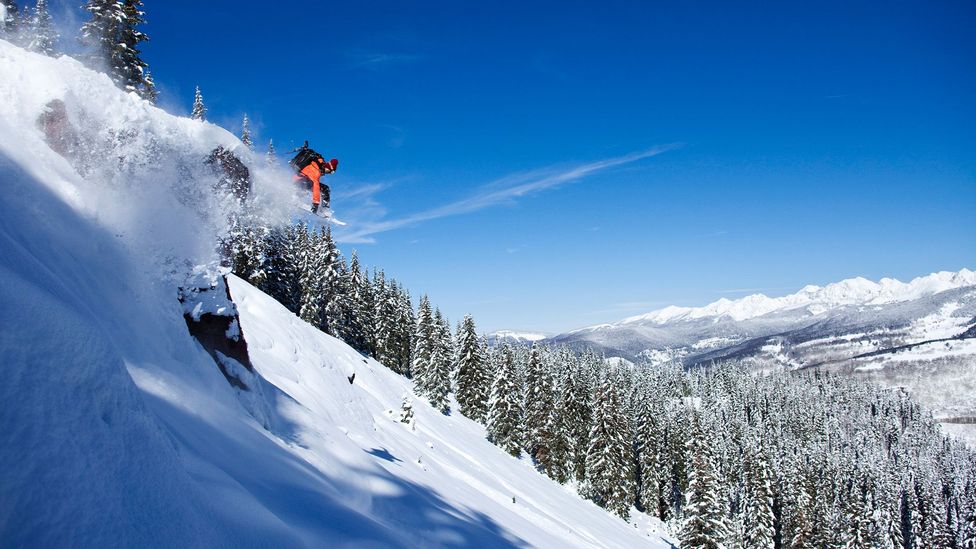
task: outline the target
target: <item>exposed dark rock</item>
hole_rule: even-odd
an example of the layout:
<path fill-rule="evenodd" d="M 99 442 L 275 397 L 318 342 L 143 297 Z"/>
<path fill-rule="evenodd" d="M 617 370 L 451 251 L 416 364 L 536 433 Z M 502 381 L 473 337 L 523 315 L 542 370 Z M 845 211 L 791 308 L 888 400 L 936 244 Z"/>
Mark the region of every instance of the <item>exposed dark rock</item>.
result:
<path fill-rule="evenodd" d="M 66 158 L 74 158 L 79 142 L 78 133 L 69 120 L 65 103 L 59 99 L 55 99 L 46 104 L 44 112 L 37 118 L 37 126 L 43 133 L 47 144 L 56 152 Z"/>
<path fill-rule="evenodd" d="M 184 318 L 190 333 L 207 351 L 230 384 L 244 390 L 249 390 L 245 382 L 234 374 L 231 359 L 251 372 L 254 371 L 249 355 L 246 341 L 240 327 L 239 316 L 232 300 L 226 278 L 221 276 L 215 284 L 204 287 L 181 288 L 179 298 L 184 310 Z"/>

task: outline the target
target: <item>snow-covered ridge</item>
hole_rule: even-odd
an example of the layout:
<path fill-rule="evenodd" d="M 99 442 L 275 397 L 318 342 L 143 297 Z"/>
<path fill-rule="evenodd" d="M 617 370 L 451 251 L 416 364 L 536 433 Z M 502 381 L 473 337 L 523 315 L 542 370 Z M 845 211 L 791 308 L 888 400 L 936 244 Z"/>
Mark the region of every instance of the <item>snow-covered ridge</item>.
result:
<path fill-rule="evenodd" d="M 530 343 L 540 341 L 549 337 L 545 334 L 536 332 L 525 332 L 509 330 L 500 330 L 488 334 L 488 337 L 494 340 L 503 340 L 519 342 L 526 342 Z"/>
<path fill-rule="evenodd" d="M 771 297 L 761 294 L 753 294 L 737 300 L 721 299 L 703 307 L 698 308 L 671 306 L 645 314 L 626 318 L 618 324 L 655 324 L 660 325 L 672 322 L 725 317 L 738 321 L 750 319 L 776 312 L 805 308 L 808 313 L 816 315 L 837 307 L 857 305 L 861 306 L 878 305 L 912 300 L 957 288 L 976 285 L 976 272 L 968 269 L 963 269 L 957 272 L 939 272 L 916 278 L 907 283 L 891 278 L 884 278 L 877 282 L 858 277 L 823 286 L 808 285 L 796 293 L 781 297 Z"/>

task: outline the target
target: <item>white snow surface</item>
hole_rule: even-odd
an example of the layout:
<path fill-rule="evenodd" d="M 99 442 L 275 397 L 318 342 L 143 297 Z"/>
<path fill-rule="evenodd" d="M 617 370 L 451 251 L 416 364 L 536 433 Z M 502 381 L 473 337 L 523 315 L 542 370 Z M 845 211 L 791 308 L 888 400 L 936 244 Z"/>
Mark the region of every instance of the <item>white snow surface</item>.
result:
<path fill-rule="evenodd" d="M 1 545 L 15 547 L 488 547 L 531 546 L 668 547 L 655 522 L 638 513 L 629 525 L 540 474 L 526 461 L 514 459 L 486 441 L 482 427 L 456 413 L 446 417 L 414 398 L 415 428 L 396 420 L 410 382 L 301 321 L 270 298 L 236 278 L 229 280 L 256 371 L 226 365 L 252 389 L 233 390 L 206 352 L 188 335 L 175 287 L 194 266 L 212 260 L 214 238 L 199 236 L 225 218 L 226 208 L 167 195 L 208 184 L 203 174 L 185 178 L 168 164 L 183 164 L 190 173 L 212 146 L 240 147 L 235 137 L 215 126 L 172 116 L 116 89 L 104 75 L 92 73 L 70 58 L 53 59 L 31 54 L 0 40 L 0 292 L 0 527 Z M 136 129 L 135 146 L 114 147 L 108 157 L 138 158 L 149 142 L 165 167 L 144 162 L 110 168 L 102 162 L 85 175 L 46 145 L 34 120 L 52 98 L 62 98 L 76 122 L 102 138 L 119 129 Z M 274 205 L 272 175 L 258 172 L 255 191 Z"/>
<path fill-rule="evenodd" d="M 811 314 L 815 315 L 837 307 L 855 305 L 866 306 L 908 301 L 956 288 L 976 285 L 976 272 L 968 269 L 963 269 L 957 272 L 939 272 L 916 278 L 907 283 L 890 278 L 884 278 L 877 282 L 858 277 L 823 286 L 809 285 L 794 294 L 775 298 L 760 294 L 754 294 L 737 300 L 721 299 L 703 307 L 687 307 L 671 306 L 648 313 L 623 319 L 618 325 L 635 324 L 654 324 L 661 325 L 676 321 L 727 317 L 740 321 L 763 316 L 771 313 L 804 308 Z"/>

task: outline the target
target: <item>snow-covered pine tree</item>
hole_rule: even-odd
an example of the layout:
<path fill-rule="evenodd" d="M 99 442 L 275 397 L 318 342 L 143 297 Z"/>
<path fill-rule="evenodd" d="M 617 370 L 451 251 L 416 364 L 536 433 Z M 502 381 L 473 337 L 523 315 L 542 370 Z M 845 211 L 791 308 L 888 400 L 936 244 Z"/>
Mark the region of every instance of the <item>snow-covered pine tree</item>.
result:
<path fill-rule="evenodd" d="M 412 399 L 409 393 L 403 395 L 400 414 L 399 415 L 399 421 L 412 426 L 414 419 L 414 413 Z"/>
<path fill-rule="evenodd" d="M 976 486 L 970 487 L 967 508 L 965 515 L 965 520 L 962 531 L 962 545 L 963 549 L 976 549 Z"/>
<path fill-rule="evenodd" d="M 372 294 L 374 298 L 374 309 L 373 313 L 374 323 L 374 335 L 375 346 L 373 356 L 381 363 L 388 364 L 393 350 L 393 334 L 395 318 L 394 304 L 391 298 L 389 286 L 386 281 L 385 271 L 377 268 L 374 272 L 372 283 Z"/>
<path fill-rule="evenodd" d="M 491 383 L 487 370 L 486 358 L 483 354 L 476 331 L 475 323 L 471 315 L 466 315 L 463 320 L 458 331 L 457 341 L 458 349 L 454 368 L 456 381 L 456 395 L 461 413 L 470 418 L 483 423 L 486 417 L 488 397 Z"/>
<path fill-rule="evenodd" d="M 85 59 L 91 67 L 97 69 L 102 68 L 107 70 L 109 75 L 116 84 L 124 88 L 123 79 L 124 71 L 119 46 L 121 35 L 121 26 L 125 16 L 122 11 L 122 5 L 116 0 L 88 0 L 84 9 L 89 12 L 90 18 L 81 28 L 80 42 L 92 50 Z"/>
<path fill-rule="evenodd" d="M 557 391 L 556 400 L 553 407 L 549 412 L 547 419 L 547 431 L 549 435 L 549 454 L 544 471 L 549 477 L 562 484 L 572 478 L 572 466 L 571 461 L 572 455 L 568 428 L 566 423 L 563 419 L 562 391 Z"/>
<path fill-rule="evenodd" d="M 52 18 L 48 11 L 47 4 L 47 0 L 37 0 L 30 22 L 28 49 L 35 52 L 50 56 L 54 56 L 57 52 L 56 47 L 59 35 L 52 23 Z"/>
<path fill-rule="evenodd" d="M 328 269 L 326 252 L 325 231 L 323 230 L 319 233 L 314 233 L 308 236 L 308 243 L 306 251 L 300 255 L 299 272 L 299 280 L 300 292 L 298 316 L 303 320 L 320 329 L 324 328 L 322 306 L 325 301 L 325 283 Z"/>
<path fill-rule="evenodd" d="M 514 354 L 510 346 L 505 343 L 499 353 L 499 361 L 491 391 L 488 408 L 487 432 L 489 440 L 512 455 L 518 457 L 521 452 L 521 442 L 519 438 L 523 413 L 520 390 L 517 383 L 518 374 Z"/>
<path fill-rule="evenodd" d="M 242 223 L 242 233 L 240 238 L 236 240 L 236 247 L 234 255 L 233 268 L 234 274 L 244 279 L 257 288 L 262 288 L 267 277 L 269 233 L 268 228 L 258 225 L 253 218 L 248 217 Z"/>
<path fill-rule="evenodd" d="M 148 36 L 137 28 L 145 23 L 145 14 L 142 10 L 142 0 L 122 0 L 122 11 L 124 19 L 120 29 L 120 44 L 125 46 L 121 54 L 124 88 L 130 91 L 136 91 L 144 98 L 154 103 L 156 96 L 155 85 L 149 73 L 147 64 L 140 56 L 139 44 L 149 40 Z"/>
<path fill-rule="evenodd" d="M 363 352 L 374 357 L 376 353 L 377 339 L 376 306 L 377 295 L 375 295 L 374 286 L 370 279 L 368 269 L 364 268 L 361 274 L 361 285 L 358 290 L 361 307 L 359 311 L 360 322 L 363 327 L 364 344 L 364 348 Z"/>
<path fill-rule="evenodd" d="M 416 320 L 416 324 L 413 341 L 411 370 L 413 374 L 413 380 L 416 394 L 425 396 L 424 391 L 428 383 L 427 378 L 430 374 L 435 343 L 434 338 L 434 327 L 433 312 L 428 297 L 423 295 L 420 302 Z"/>
<path fill-rule="evenodd" d="M 551 436 L 549 416 L 555 401 L 553 382 L 548 366 L 543 359 L 542 351 L 538 346 L 532 345 L 526 371 L 524 438 L 525 448 L 543 471 L 551 468 L 550 441 Z"/>
<path fill-rule="evenodd" d="M 783 501 L 782 521 L 784 525 L 782 536 L 783 540 L 783 546 L 793 549 L 801 549 L 812 548 L 811 538 L 813 533 L 813 524 L 815 519 L 811 512 L 811 498 L 803 469 L 801 464 L 807 457 L 801 454 L 787 457 L 781 471 L 783 487 Z"/>
<path fill-rule="evenodd" d="M 268 148 L 266 154 L 265 160 L 267 165 L 272 166 L 277 165 L 278 161 L 276 150 L 273 141 L 273 139 L 269 139 Z"/>
<path fill-rule="evenodd" d="M 148 99 L 156 91 L 150 79 L 147 83 L 147 64 L 140 56 L 139 44 L 149 40 L 148 36 L 136 28 L 145 23 L 141 0 L 88 0 L 85 8 L 90 14 L 90 19 L 81 27 L 81 42 L 93 50 L 87 59 L 93 68 L 106 70 L 114 82 L 122 89 L 139 93 L 143 97 Z"/>
<path fill-rule="evenodd" d="M 242 131 L 240 141 L 249 149 L 253 150 L 253 140 L 251 134 L 250 126 L 250 122 L 246 112 L 243 117 L 242 126 Z"/>
<path fill-rule="evenodd" d="M 661 518 L 661 508 L 665 503 L 663 491 L 663 473 L 667 472 L 662 459 L 663 452 L 661 438 L 662 434 L 658 422 L 663 410 L 657 410 L 645 375 L 639 381 L 640 385 L 637 391 L 636 412 L 634 431 L 635 465 L 635 478 L 637 482 L 636 501 L 640 509 L 650 515 Z"/>
<path fill-rule="evenodd" d="M 199 85 L 195 89 L 195 93 L 190 118 L 196 120 L 205 121 L 207 110 Z"/>
<path fill-rule="evenodd" d="M 757 549 L 772 549 L 774 545 L 774 528 L 772 474 L 769 462 L 762 450 L 762 442 L 758 433 L 754 433 L 745 441 L 743 457 L 744 484 L 742 510 L 743 517 L 742 546 Z"/>
<path fill-rule="evenodd" d="M 0 29 L 0 36 L 9 41 L 16 44 L 20 44 L 21 32 L 20 24 L 21 22 L 20 12 L 16 3 L 14 0 L 3 0 L 0 3 Z"/>
<path fill-rule="evenodd" d="M 686 502 L 683 508 L 684 519 L 679 536 L 682 547 L 688 549 L 720 549 L 724 546 L 727 535 L 727 528 L 724 518 L 724 507 L 720 501 L 719 488 L 719 481 L 710 448 L 710 434 L 707 434 L 703 426 L 700 412 L 696 410 L 692 414 L 692 430 L 687 445 L 690 462 Z"/>
<path fill-rule="evenodd" d="M 563 375 L 558 402 L 560 402 L 559 415 L 556 419 L 556 430 L 567 442 L 568 451 L 566 467 L 569 472 L 570 477 L 581 483 L 585 480 L 586 456 L 589 441 L 590 419 L 590 406 L 589 401 L 591 397 L 587 384 L 579 379 L 584 375 L 581 371 L 580 359 L 565 351 L 559 354 L 563 367 Z"/>
<path fill-rule="evenodd" d="M 300 282 L 301 270 L 305 255 L 308 250 L 308 232 L 307 225 L 303 222 L 286 228 L 279 233 L 280 252 L 271 258 L 276 262 L 272 267 L 273 278 L 270 282 L 272 292 L 271 295 L 289 310 L 297 314 L 300 308 L 301 300 L 301 287 Z"/>
<path fill-rule="evenodd" d="M 942 487 L 935 471 L 931 471 L 922 484 L 922 496 L 924 515 L 924 523 L 923 532 L 919 539 L 924 545 L 935 548 L 951 547 L 953 535 L 948 524 L 949 514 L 947 510 L 946 502 L 942 495 Z"/>
<path fill-rule="evenodd" d="M 397 298 L 396 335 L 398 354 L 395 371 L 408 377 L 412 377 L 411 364 L 411 354 L 413 347 L 414 328 L 416 321 L 413 310 L 412 301 L 409 292 L 404 288 L 401 288 Z"/>
<path fill-rule="evenodd" d="M 347 298 L 345 266 L 332 236 L 331 227 L 327 227 L 324 232 L 323 239 L 323 261 L 325 265 L 324 296 L 324 302 L 322 306 L 323 331 L 335 337 L 342 337 L 345 331 L 344 326 L 345 319 L 343 303 Z"/>
<path fill-rule="evenodd" d="M 420 390 L 434 408 L 446 414 L 450 411 L 448 396 L 450 391 L 451 367 L 451 354 L 450 329 L 440 310 L 436 308 L 433 318 L 431 350 L 430 362 L 427 369 L 421 379 Z"/>
<path fill-rule="evenodd" d="M 624 518 L 628 518 L 634 491 L 631 446 L 632 437 L 623 410 L 617 387 L 619 382 L 613 371 L 604 372 L 593 399 L 593 416 L 587 449 L 585 495 L 598 504 Z"/>
<path fill-rule="evenodd" d="M 399 302 L 401 289 L 394 278 L 384 282 L 380 297 L 376 303 L 376 317 L 378 336 L 378 347 L 376 358 L 393 371 L 402 373 L 399 362 L 402 352 L 400 347 L 399 330 Z M 374 280 L 374 286 L 380 286 L 379 281 Z"/>
<path fill-rule="evenodd" d="M 343 301 L 344 335 L 342 339 L 348 344 L 361 353 L 369 353 L 367 331 L 371 329 L 369 323 L 372 317 L 371 309 L 371 300 L 368 294 L 368 278 L 360 265 L 358 254 L 354 249 L 347 271 L 344 286 L 346 294 Z"/>
<path fill-rule="evenodd" d="M 146 69 L 143 80 L 143 85 L 140 91 L 140 95 L 149 102 L 154 105 L 157 103 L 159 93 L 156 87 L 151 71 Z"/>
<path fill-rule="evenodd" d="M 297 233 L 294 227 L 278 227 L 270 230 L 267 240 L 266 253 L 267 277 L 259 288 L 290 310 L 295 310 L 292 300 L 297 286 L 297 272 L 294 268 L 293 257 L 294 242 Z"/>

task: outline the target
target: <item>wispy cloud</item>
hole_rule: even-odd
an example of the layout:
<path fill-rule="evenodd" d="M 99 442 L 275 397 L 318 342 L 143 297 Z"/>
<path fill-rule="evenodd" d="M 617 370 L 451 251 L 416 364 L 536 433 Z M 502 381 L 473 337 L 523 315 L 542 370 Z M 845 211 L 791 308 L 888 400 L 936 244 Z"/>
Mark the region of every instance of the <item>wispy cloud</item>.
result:
<path fill-rule="evenodd" d="M 436 219 L 471 213 L 498 205 L 514 203 L 519 199 L 575 181 L 612 168 L 625 165 L 675 149 L 680 145 L 671 144 L 629 154 L 571 167 L 552 167 L 526 172 L 515 173 L 498 179 L 483 186 L 473 196 L 431 209 L 397 218 L 369 221 L 357 224 L 338 237 L 345 243 L 371 243 L 375 241 L 374 235 Z"/>
<path fill-rule="evenodd" d="M 419 62 L 424 56 L 417 54 L 355 51 L 347 54 L 350 63 L 348 68 L 357 69 L 364 69 L 377 70 L 388 67 Z"/>

